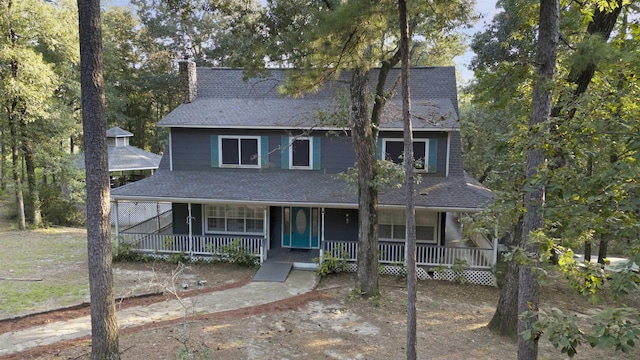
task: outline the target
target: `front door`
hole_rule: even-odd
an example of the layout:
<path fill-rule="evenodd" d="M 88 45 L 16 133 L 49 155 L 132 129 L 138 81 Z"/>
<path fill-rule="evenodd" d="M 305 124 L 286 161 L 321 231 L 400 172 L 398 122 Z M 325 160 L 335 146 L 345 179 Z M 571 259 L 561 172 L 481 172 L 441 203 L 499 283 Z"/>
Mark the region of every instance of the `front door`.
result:
<path fill-rule="evenodd" d="M 319 247 L 319 209 L 315 208 L 293 207 L 283 207 L 283 237 L 282 246 L 285 247 L 307 249 Z"/>
<path fill-rule="evenodd" d="M 291 221 L 292 226 L 291 231 L 291 247 L 296 248 L 311 248 L 310 238 L 311 239 L 310 208 L 304 208 L 292 207 L 291 216 L 292 216 Z"/>

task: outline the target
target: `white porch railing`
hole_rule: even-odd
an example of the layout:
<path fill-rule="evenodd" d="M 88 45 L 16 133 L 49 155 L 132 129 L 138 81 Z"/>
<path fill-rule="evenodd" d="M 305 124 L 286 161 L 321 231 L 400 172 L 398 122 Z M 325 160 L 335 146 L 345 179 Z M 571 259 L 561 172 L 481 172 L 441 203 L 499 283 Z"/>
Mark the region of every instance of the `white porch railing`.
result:
<path fill-rule="evenodd" d="M 487 248 L 457 247 L 447 247 L 429 244 L 416 244 L 416 266 L 441 267 L 439 266 L 449 267 L 453 266 L 457 260 L 464 260 L 469 269 L 491 269 L 495 262 L 492 255 L 494 250 Z M 383 264 L 403 264 L 405 257 L 405 244 L 393 242 L 379 242 L 379 262 Z M 324 252 L 338 258 L 343 258 L 348 261 L 355 262 L 357 255 L 357 242 L 333 241 L 325 241 L 323 248 Z"/>
<path fill-rule="evenodd" d="M 158 255 L 165 255 L 175 253 L 183 253 L 189 256 L 225 256 L 221 250 L 237 241 L 237 249 L 241 249 L 258 257 L 261 264 L 265 259 L 265 239 L 261 237 L 231 236 L 212 236 L 164 234 L 134 233 L 129 232 L 120 234 L 122 242 L 130 244 L 133 250 L 143 253 Z"/>

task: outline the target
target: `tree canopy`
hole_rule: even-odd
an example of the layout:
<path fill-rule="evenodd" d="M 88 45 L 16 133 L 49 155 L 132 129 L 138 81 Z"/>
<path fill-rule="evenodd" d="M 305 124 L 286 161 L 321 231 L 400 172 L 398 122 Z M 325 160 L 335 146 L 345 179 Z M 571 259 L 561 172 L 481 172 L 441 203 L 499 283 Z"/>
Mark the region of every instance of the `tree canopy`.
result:
<path fill-rule="evenodd" d="M 625 1 L 562 2 L 556 78 L 551 85 L 554 93 L 551 118 L 542 125 L 548 129 L 543 139 L 545 163 L 539 170 L 535 183 L 543 185 L 545 190 L 544 221 L 538 241 L 543 252 L 558 246 L 577 248 L 584 246 L 589 257 L 592 243 L 599 244 L 599 259 L 603 262 L 609 245 L 637 262 L 637 237 L 632 235 L 638 231 L 637 163 L 639 147 L 636 139 L 639 128 L 637 107 L 632 99 L 637 98 L 637 23 L 629 20 L 637 16 L 637 2 Z M 477 55 L 472 64 L 476 79 L 467 90 L 472 94 L 470 102 L 464 105 L 463 128 L 466 169 L 495 191 L 497 198 L 491 218 L 498 223 L 501 238 L 516 233 L 523 214 L 523 199 L 528 190 L 524 186 L 524 159 L 527 134 L 534 130 L 526 124 L 536 65 L 531 60 L 538 31 L 534 16 L 538 3 L 506 0 L 499 3 L 505 11 L 497 14 L 489 28 L 474 37 L 472 47 Z M 579 270 L 574 262 L 565 259 L 562 263 L 566 274 L 583 294 L 590 296 L 605 288 L 602 277 L 589 278 L 598 272 Z M 607 289 L 625 292 L 638 286 L 634 278 L 616 273 L 613 277 L 626 280 Z M 575 351 L 574 342 L 568 342 L 563 351 L 570 353 Z M 591 342 L 584 336 L 577 341 L 600 347 L 600 342 Z"/>

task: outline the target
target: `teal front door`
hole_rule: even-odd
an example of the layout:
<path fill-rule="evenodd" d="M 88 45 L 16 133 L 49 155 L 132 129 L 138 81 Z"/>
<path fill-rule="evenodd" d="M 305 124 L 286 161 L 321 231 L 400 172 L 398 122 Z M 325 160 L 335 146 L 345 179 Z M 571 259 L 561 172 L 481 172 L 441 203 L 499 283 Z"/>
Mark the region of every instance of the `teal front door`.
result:
<path fill-rule="evenodd" d="M 310 212 L 310 208 L 304 208 L 292 207 L 291 216 L 291 247 L 296 248 L 311 248 L 311 235 Z"/>
<path fill-rule="evenodd" d="M 289 248 L 315 249 L 319 248 L 319 232 L 320 210 L 317 208 L 291 207 L 283 207 L 283 219 L 282 223 L 283 227 L 282 246 Z"/>

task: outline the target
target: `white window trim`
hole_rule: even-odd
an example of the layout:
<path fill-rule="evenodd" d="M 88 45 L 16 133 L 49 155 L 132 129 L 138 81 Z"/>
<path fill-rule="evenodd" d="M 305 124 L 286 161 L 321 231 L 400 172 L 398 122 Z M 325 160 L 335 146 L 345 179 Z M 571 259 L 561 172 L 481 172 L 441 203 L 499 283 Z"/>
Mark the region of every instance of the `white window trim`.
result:
<path fill-rule="evenodd" d="M 289 138 L 289 169 L 294 169 L 313 170 L 313 137 L 301 136 L 295 136 Z M 297 140 L 309 140 L 309 166 L 293 166 L 293 143 Z"/>
<path fill-rule="evenodd" d="M 233 231 L 227 231 L 227 216 L 226 211 L 228 206 L 239 207 L 260 209 L 264 213 L 265 212 L 264 207 L 255 207 L 244 205 L 217 204 L 205 204 L 204 213 L 203 211 L 204 218 L 203 225 L 205 234 L 222 234 L 245 235 L 255 236 L 258 235 L 263 235 L 266 233 L 264 232 L 266 219 L 263 217 L 263 232 L 246 232 L 246 219 L 247 221 L 246 211 L 244 216 L 245 224 L 245 232 Z M 208 227 L 208 206 L 219 206 L 224 207 L 225 213 L 224 223 L 225 225 L 225 231 L 217 230 L 210 230 Z"/>
<path fill-rule="evenodd" d="M 218 141 L 218 148 L 219 166 L 229 168 L 262 168 L 261 140 L 261 136 L 249 136 L 227 135 L 220 135 Z M 238 140 L 239 152 L 239 162 L 242 156 L 241 151 L 241 140 L 246 139 L 257 139 L 257 165 L 230 164 L 223 164 L 223 152 L 222 147 L 223 139 L 234 139 Z"/>
<path fill-rule="evenodd" d="M 416 239 L 416 242 L 420 244 L 438 244 L 438 233 L 439 229 L 438 222 L 438 217 L 436 214 L 435 224 L 421 225 L 416 224 L 416 228 L 419 226 L 432 226 L 434 229 L 434 240 L 420 240 Z M 406 242 L 406 232 L 405 237 L 401 238 L 392 238 L 380 237 L 378 240 L 388 242 Z M 391 231 L 392 237 L 394 232 L 393 227 L 396 226 L 406 226 L 406 218 L 405 223 L 399 224 L 394 224 L 396 223 L 391 224 L 385 223 L 378 221 L 378 226 L 383 225 L 388 225 L 392 226 Z M 416 218 L 420 214 L 416 211 Z M 381 210 L 384 211 L 389 211 L 393 212 L 393 210 Z"/>
<path fill-rule="evenodd" d="M 414 171 L 419 172 L 427 172 L 428 167 L 429 151 L 429 139 L 413 139 L 414 147 L 416 143 L 423 143 L 425 148 L 425 155 L 423 167 L 422 169 L 414 168 Z M 404 142 L 404 139 L 400 138 L 384 138 L 382 145 L 382 156 L 384 161 L 386 157 L 386 153 L 387 142 Z"/>

